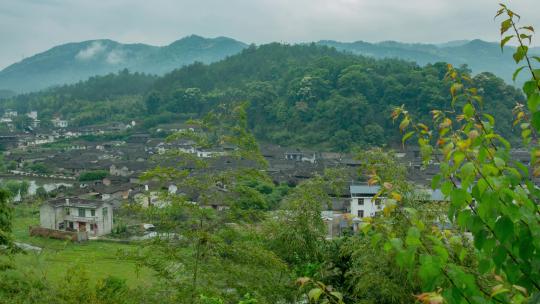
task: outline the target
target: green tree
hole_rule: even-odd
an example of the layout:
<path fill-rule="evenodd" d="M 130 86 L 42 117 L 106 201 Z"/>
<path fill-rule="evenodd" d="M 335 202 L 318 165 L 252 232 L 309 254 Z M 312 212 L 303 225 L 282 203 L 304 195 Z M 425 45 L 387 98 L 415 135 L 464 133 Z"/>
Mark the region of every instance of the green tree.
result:
<path fill-rule="evenodd" d="M 43 186 L 39 186 L 36 190 L 35 194 L 36 196 L 37 197 L 41 199 L 46 199 L 48 197 L 48 193 L 47 192 Z"/>
<path fill-rule="evenodd" d="M 144 104 L 145 102 L 146 111 L 151 114 L 154 114 L 158 113 L 160 107 L 162 102 L 162 98 L 159 92 L 155 91 L 151 91 L 145 99 Z"/>
<path fill-rule="evenodd" d="M 97 170 L 93 171 L 89 171 L 83 172 L 79 175 L 79 181 L 90 181 L 101 180 L 109 175 L 109 172 L 105 170 Z"/>
<path fill-rule="evenodd" d="M 9 203 L 9 194 L 4 190 L 0 189 L 0 246 L 6 246 L 6 244 L 9 248 L 12 244 L 12 238 L 11 234 L 12 230 L 12 209 Z"/>
<path fill-rule="evenodd" d="M 169 141 L 191 139 L 199 149 L 228 144 L 236 148 L 226 157 L 248 160 L 253 168 L 238 166 L 216 171 L 210 166 L 218 158 L 200 159 L 192 154 L 172 150 L 155 159 L 160 165 L 146 174 L 145 178 L 165 183 L 173 183 L 183 190 L 181 194 L 162 193 L 161 199 L 168 203 L 161 208 L 150 208 L 147 214 L 161 231 L 182 236 L 175 242 L 166 239 L 147 246 L 140 257 L 141 263 L 155 269 L 171 289 L 171 297 L 182 303 L 204 303 L 213 298 L 231 302 L 239 302 L 248 291 L 264 304 L 288 297 L 291 291 L 288 285 L 287 266 L 271 251 L 266 249 L 262 240 L 253 228 L 246 223 L 257 219 L 253 212 L 268 209 L 264 194 L 271 190 L 264 187 L 256 188 L 262 183 L 268 182 L 264 174 L 256 169 L 264 168 L 266 163 L 252 134 L 248 131 L 245 106 L 220 106 L 215 112 L 201 120 L 190 122 L 199 125 L 200 131 L 183 131 L 169 137 Z"/>
<path fill-rule="evenodd" d="M 426 229 L 427 225 L 418 215 L 419 208 L 406 209 L 410 225 L 405 236 L 391 238 L 385 246 L 395 251 L 398 263 L 420 279 L 423 292 L 416 297 L 423 303 L 513 303 L 535 302 L 540 296 L 540 273 L 535 270 L 540 260 L 538 255 L 540 244 L 534 240 L 540 232 L 540 210 L 537 203 L 539 192 L 532 179 L 538 174 L 538 149 L 535 137 L 540 128 L 540 117 L 538 110 L 540 91 L 537 75 L 538 69 L 534 69 L 524 41 L 530 39 L 533 31 L 532 27 L 518 27 L 516 23 L 519 16 L 502 4 L 496 15 L 505 17 L 501 24 L 501 33 L 514 32 L 501 40 L 501 47 L 512 39 L 517 39 L 518 45 L 513 56 L 517 63 L 524 61 L 526 66 L 517 70 L 529 70 L 532 78 L 523 88 L 528 100 L 526 107 L 520 105 L 516 107 L 516 122 L 522 130 L 523 146 L 530 154 L 530 167 L 511 157 L 511 144 L 495 130 L 495 118 L 483 112 L 484 102 L 468 73 L 456 69 L 449 65 L 447 74 L 454 111 L 432 110 L 434 129 L 414 121 L 413 116 L 403 107 L 396 108 L 393 114 L 394 119 L 400 118 L 400 129 L 404 133 L 403 142 L 413 137 L 417 139 L 426 163 L 433 159 L 441 163 L 440 173 L 433 178 L 432 187 L 440 190 L 451 201 L 446 215 L 456 230 L 442 233 L 437 230 Z M 459 250 L 457 257 L 447 244 L 465 245 L 470 243 L 458 233 L 471 232 L 474 251 Z M 477 261 L 472 272 L 465 260 L 470 256 Z"/>

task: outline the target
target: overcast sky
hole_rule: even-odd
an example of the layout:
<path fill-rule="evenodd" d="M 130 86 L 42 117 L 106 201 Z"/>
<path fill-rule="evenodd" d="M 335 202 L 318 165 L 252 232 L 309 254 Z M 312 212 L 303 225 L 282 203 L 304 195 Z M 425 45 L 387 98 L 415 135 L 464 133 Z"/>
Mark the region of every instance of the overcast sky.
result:
<path fill-rule="evenodd" d="M 0 0 L 0 69 L 10 64 L 59 44 L 94 39 L 107 38 L 126 43 L 139 42 L 156 45 L 165 45 L 186 35 L 195 34 L 209 37 L 228 36 L 248 43 L 253 42 L 259 44 L 272 41 L 289 42 L 302 42 L 329 39 L 347 41 L 363 40 L 373 42 L 387 40 L 410 42 L 443 42 L 453 40 L 481 38 L 485 40 L 494 41 L 498 39 L 498 26 L 493 19 L 499 0 L 84 0 Z M 540 0 L 511 0 L 505 2 L 522 15 L 524 23 L 535 25 L 540 28 Z"/>

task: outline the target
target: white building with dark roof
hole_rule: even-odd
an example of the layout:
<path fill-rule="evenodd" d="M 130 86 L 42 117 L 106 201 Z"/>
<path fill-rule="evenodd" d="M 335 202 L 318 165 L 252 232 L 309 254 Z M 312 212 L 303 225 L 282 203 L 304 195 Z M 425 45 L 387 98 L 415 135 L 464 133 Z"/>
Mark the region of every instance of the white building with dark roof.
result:
<path fill-rule="evenodd" d="M 386 197 L 382 197 L 375 198 L 375 196 L 380 190 L 380 186 L 358 185 L 350 185 L 350 192 L 351 197 L 350 202 L 350 213 L 354 216 L 360 219 L 366 217 L 373 217 L 375 216 L 384 209 Z M 442 201 L 446 200 L 440 190 L 435 190 L 417 189 L 425 194 L 425 201 Z"/>
<path fill-rule="evenodd" d="M 351 185 L 350 188 L 351 199 L 350 208 L 350 213 L 359 218 L 372 217 L 383 210 L 384 206 L 381 197 L 375 199 L 374 196 L 379 192 L 380 188 L 379 186 L 359 185 Z"/>
<path fill-rule="evenodd" d="M 76 197 L 62 198 L 49 200 L 41 205 L 40 210 L 40 227 L 49 229 L 67 231 L 87 232 L 89 236 L 99 236 L 111 233 L 113 225 L 113 207 L 112 202 L 89 199 L 84 199 Z"/>

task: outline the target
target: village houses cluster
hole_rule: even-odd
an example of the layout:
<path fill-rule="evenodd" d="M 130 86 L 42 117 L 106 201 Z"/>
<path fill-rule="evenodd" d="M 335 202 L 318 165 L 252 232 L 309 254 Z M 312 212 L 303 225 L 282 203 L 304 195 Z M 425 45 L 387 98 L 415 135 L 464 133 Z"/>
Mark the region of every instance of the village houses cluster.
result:
<path fill-rule="evenodd" d="M 5 147 L 4 158 L 8 170 L 5 174 L 13 177 L 46 179 L 61 182 L 62 186 L 55 189 L 55 196 L 44 203 L 40 210 L 40 225 L 42 229 L 61 231 L 84 232 L 89 237 L 99 237 L 110 233 L 115 224 L 115 211 L 126 203 L 139 205 L 143 207 L 158 207 L 168 204 L 160 196 L 161 192 L 178 193 L 183 190 L 172 184 L 163 184 L 153 181 L 141 181 L 140 176 L 156 165 L 154 156 L 175 150 L 210 159 L 210 170 L 222 170 L 236 166 L 249 166 L 241 160 L 231 158 L 227 154 L 235 148 L 226 146 L 203 150 L 195 148 L 194 142 L 187 140 L 168 141 L 156 134 L 186 130 L 197 132 L 195 127 L 183 124 L 161 125 L 151 132 L 139 133 L 132 129 L 136 126 L 136 122 L 120 123 L 116 122 L 97 126 L 73 127 L 66 121 L 55 118 L 47 129 L 39 127 L 25 132 L 6 131 L 0 134 L 0 144 Z M 327 169 L 339 167 L 356 173 L 362 162 L 349 154 L 292 149 L 263 143 L 260 150 L 269 164 L 267 172 L 276 184 L 284 183 L 294 185 Z M 379 191 L 379 187 L 351 182 L 349 186 L 334 194 L 333 205 L 321 215 L 328 225 L 328 238 L 356 230 L 363 218 L 375 216 L 384 209 L 385 197 L 373 198 Z M 419 151 L 413 148 L 406 152 L 395 155 L 409 169 L 409 178 L 420 187 L 427 188 L 439 164 L 422 165 Z M 426 200 L 442 200 L 442 194 L 426 191 Z M 1 120 L 6 123 L 18 114 L 8 109 Z M 210 207 L 219 210 L 229 208 L 225 203 L 217 202 Z M 128 134 L 120 139 L 110 139 L 104 134 Z M 37 121 L 37 113 L 31 112 L 28 117 Z M 87 135 L 94 136 L 93 140 L 88 140 Z"/>

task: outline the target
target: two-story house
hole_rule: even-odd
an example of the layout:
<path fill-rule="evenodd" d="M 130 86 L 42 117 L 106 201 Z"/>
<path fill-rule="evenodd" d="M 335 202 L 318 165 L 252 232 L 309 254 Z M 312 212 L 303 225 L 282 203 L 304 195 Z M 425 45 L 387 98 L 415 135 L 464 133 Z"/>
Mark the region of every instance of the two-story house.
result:
<path fill-rule="evenodd" d="M 380 186 L 358 185 L 350 185 L 350 192 L 351 197 L 350 202 L 350 213 L 359 219 L 376 216 L 378 213 L 383 211 L 385 203 L 386 197 L 379 197 L 375 198 L 375 196 L 380 190 Z M 441 201 L 445 201 L 446 199 L 440 190 L 419 189 L 417 189 L 418 200 L 439 202 Z"/>
<path fill-rule="evenodd" d="M 350 213 L 359 218 L 372 217 L 383 210 L 384 206 L 382 200 L 385 198 L 373 198 L 379 192 L 380 188 L 379 186 L 359 185 L 351 185 L 350 188 L 351 199 L 350 208 Z"/>
<path fill-rule="evenodd" d="M 68 198 L 59 198 L 50 200 L 42 204 L 40 208 L 40 226 L 44 228 L 67 231 L 87 232 L 89 236 L 99 236 L 109 234 L 113 226 L 113 206 L 111 202 L 91 199 L 85 199 L 77 197 L 72 197 Z"/>

